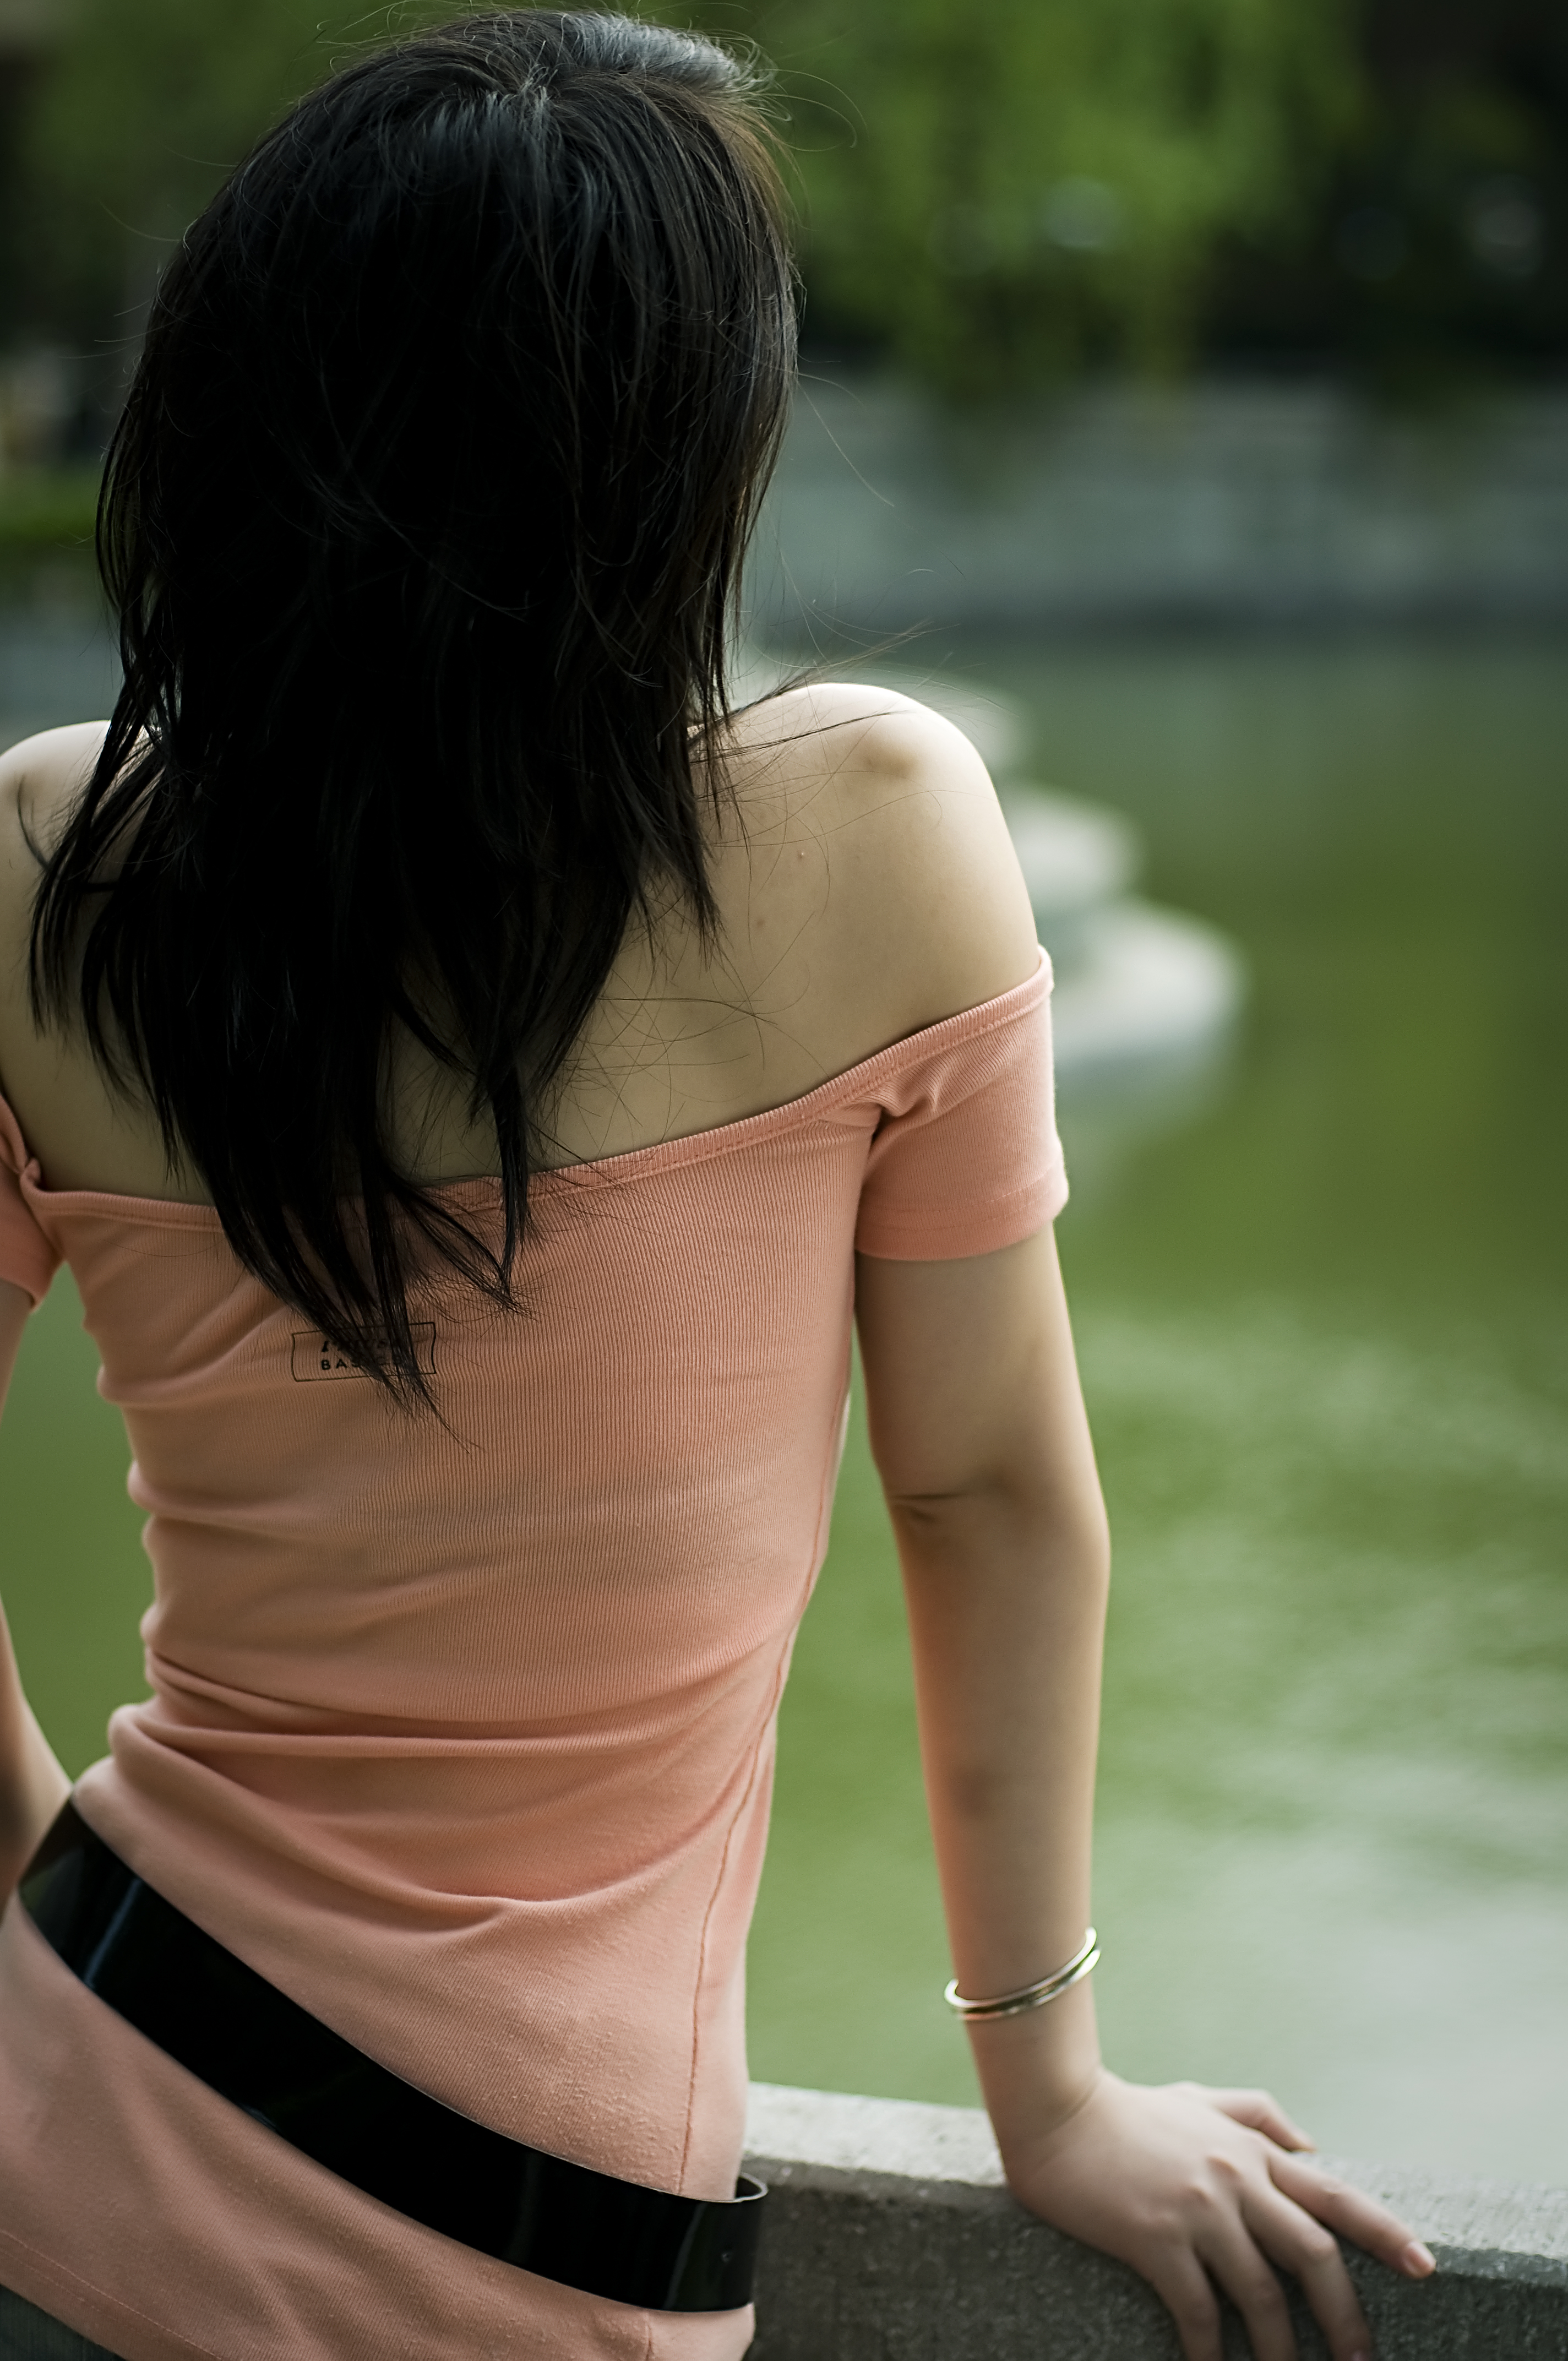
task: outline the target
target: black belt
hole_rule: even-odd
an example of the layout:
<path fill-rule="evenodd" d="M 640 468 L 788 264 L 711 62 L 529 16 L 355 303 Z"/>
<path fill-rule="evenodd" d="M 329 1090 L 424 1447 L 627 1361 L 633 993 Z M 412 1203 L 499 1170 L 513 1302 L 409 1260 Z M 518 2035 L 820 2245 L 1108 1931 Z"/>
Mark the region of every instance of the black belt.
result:
<path fill-rule="evenodd" d="M 67 1803 L 21 1879 L 20 1894 L 39 1932 L 88 1988 L 191 2072 L 284 2139 L 363 2191 L 440 2234 L 543 2277 L 629 2305 L 681 2312 L 729 2311 L 751 2301 L 763 2185 L 742 2175 L 733 2202 L 699 2200 L 645 2188 L 534 2150 L 451 2110 L 367 2057 L 217 1942 L 132 1872 Z"/>

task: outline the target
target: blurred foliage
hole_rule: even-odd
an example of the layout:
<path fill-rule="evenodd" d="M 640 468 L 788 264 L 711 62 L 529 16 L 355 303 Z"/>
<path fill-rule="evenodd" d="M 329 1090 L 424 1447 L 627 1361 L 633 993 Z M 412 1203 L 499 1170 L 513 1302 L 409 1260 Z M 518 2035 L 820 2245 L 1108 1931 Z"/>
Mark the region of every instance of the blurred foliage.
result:
<path fill-rule="evenodd" d="M 103 614 L 103 600 L 94 555 L 94 523 L 101 469 L 95 458 L 26 467 L 0 476 L 0 605 L 10 609 L 17 603 L 88 619 Z"/>
<path fill-rule="evenodd" d="M 322 37 L 319 0 L 79 0 L 65 20 L 65 33 L 40 75 L 23 130 L 22 183 L 27 208 L 28 298 L 55 313 L 54 325 L 134 342 L 156 278 L 171 243 L 271 117 L 327 71 L 334 51 Z M 372 36 L 387 27 L 385 13 L 362 29 Z"/>
<path fill-rule="evenodd" d="M 1350 15 L 1343 0 L 1011 0 L 977 10 L 956 0 L 859 0 L 849 33 L 834 0 L 784 0 L 762 27 L 798 95 L 811 324 L 873 337 L 916 372 L 961 393 L 1007 388 L 1106 357 L 1160 370 L 1187 361 L 1200 337 L 1211 258 L 1221 237 L 1284 235 L 1304 224 L 1357 114 L 1359 86 Z"/>
<path fill-rule="evenodd" d="M 1204 335 L 1210 350 L 1329 358 L 1362 370 L 1387 390 L 1415 391 L 1502 370 L 1560 368 L 1568 357 L 1568 10 L 1560 0 L 1364 0 L 1358 27 L 1363 97 L 1320 204 L 1300 234 L 1250 251 L 1233 236 L 1216 249 Z"/>
<path fill-rule="evenodd" d="M 1568 5 L 1558 0 L 995 0 L 984 12 L 953 0 L 641 0 L 652 12 L 759 46 L 777 61 L 802 215 L 807 342 L 846 357 L 887 358 L 955 398 L 1022 391 L 1089 366 L 1169 371 L 1205 357 L 1351 366 L 1393 386 L 1568 358 Z M 154 278 L 172 239 L 269 118 L 342 57 L 393 30 L 456 12 L 444 0 L 422 0 L 323 21 L 319 0 L 71 0 L 59 39 L 24 72 L 0 58 L 0 342 L 70 342 L 101 355 L 99 408 L 113 405 Z"/>
<path fill-rule="evenodd" d="M 95 465 L 80 464 L 18 473 L 0 480 L 0 560 L 59 555 L 70 557 L 89 557 L 93 547 L 100 472 Z"/>

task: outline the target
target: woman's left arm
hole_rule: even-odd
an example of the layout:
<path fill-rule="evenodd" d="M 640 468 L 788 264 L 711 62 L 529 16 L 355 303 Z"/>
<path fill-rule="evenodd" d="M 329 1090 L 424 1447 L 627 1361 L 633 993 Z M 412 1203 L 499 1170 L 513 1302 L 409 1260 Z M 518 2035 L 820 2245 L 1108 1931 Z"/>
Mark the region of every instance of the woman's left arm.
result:
<path fill-rule="evenodd" d="M 1019 1245 L 960 1261 L 861 1260 L 857 1301 L 872 1444 L 895 1526 L 908 1598 L 927 1794 L 960 1992 L 974 1998 L 1015 1991 L 1072 1958 L 1088 1920 L 1091 1817 L 1109 1549 L 1051 1232 Z M 1433 2267 L 1406 2225 L 1365 2196 L 1334 2182 L 1296 2152 L 1310 2145 L 1265 2093 L 1127 2085 L 1101 2066 L 1090 1985 L 1081 1982 L 1046 2007 L 970 2026 L 979 2072 L 1011 2188 L 1042 2217 L 1133 2264 L 1158 2290 L 1175 2315 L 1187 2361 L 1221 2361 L 1220 2288 L 1242 2311 L 1258 2361 L 1293 2361 L 1295 2344 L 1275 2265 L 1298 2276 L 1336 2361 L 1358 2361 L 1372 2351 L 1365 2321 L 1332 2234 L 1341 2234 L 1412 2278 Z"/>
<path fill-rule="evenodd" d="M 69 1794 L 71 1786 L 24 1694 L 9 1631 L 0 1609 L 0 1899 L 10 1893 L 40 1839 Z M 26 1290 L 7 1281 L 0 1281 L 0 1405 L 8 1388 L 31 1301 Z"/>

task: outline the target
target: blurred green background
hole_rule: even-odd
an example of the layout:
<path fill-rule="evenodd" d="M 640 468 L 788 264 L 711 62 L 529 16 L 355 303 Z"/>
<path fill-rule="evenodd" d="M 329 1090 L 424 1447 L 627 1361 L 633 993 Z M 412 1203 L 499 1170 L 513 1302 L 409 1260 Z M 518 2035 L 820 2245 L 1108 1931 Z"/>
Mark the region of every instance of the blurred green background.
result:
<path fill-rule="evenodd" d="M 777 62 L 803 218 L 807 339 L 816 350 L 891 361 L 951 396 L 1004 397 L 1089 367 L 1123 364 L 1165 372 L 1194 360 L 1343 367 L 1401 392 L 1559 366 L 1568 349 L 1568 16 L 1558 0 L 678 0 L 648 12 L 762 46 Z M 456 12 L 441 4 L 323 14 L 315 0 L 0 0 L 0 345 L 71 354 L 70 433 L 91 443 L 113 405 L 158 267 L 184 224 L 280 104 L 362 45 Z M 7 397 L 14 443 L 59 430 L 38 417 L 51 397 L 36 380 Z"/>

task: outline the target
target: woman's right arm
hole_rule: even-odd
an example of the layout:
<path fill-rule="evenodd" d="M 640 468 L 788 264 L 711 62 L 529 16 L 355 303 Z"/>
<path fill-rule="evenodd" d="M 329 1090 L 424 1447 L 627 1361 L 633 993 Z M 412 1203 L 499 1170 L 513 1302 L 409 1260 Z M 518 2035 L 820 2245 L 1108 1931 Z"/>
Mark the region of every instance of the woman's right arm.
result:
<path fill-rule="evenodd" d="M 70 1793 L 70 1784 L 41 1730 L 24 1693 L 9 1632 L 0 1611 L 0 1898 L 10 1893 L 36 1846 Z M 0 1405 L 8 1388 L 31 1302 L 24 1289 L 0 1280 Z"/>
<path fill-rule="evenodd" d="M 40 1065 L 47 1087 L 52 1082 L 57 1055 L 35 1032 L 27 992 L 27 944 L 38 873 L 36 844 L 51 837 L 56 809 L 79 789 L 96 757 L 105 724 L 89 723 L 43 732 L 0 753 L 0 1068 L 9 1083 L 30 1065 Z M 70 1791 L 70 1784 L 25 1697 L 9 1632 L 0 1609 L 0 1902 L 9 1892 Z M 0 1279 L 0 1408 L 8 1389 L 32 1300 L 22 1286 Z M 0 1586 L 8 1570 L 0 1563 Z"/>

